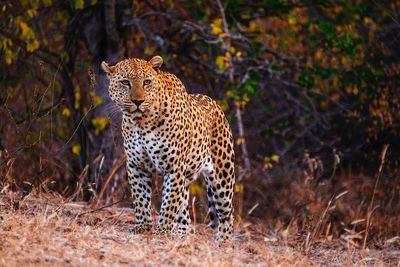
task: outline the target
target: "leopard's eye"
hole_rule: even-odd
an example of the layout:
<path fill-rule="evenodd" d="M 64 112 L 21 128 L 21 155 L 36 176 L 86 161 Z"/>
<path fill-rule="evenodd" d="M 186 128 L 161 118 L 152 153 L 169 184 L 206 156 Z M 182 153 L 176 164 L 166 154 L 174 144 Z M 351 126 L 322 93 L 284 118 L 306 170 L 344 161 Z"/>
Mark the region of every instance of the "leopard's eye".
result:
<path fill-rule="evenodd" d="M 127 80 L 121 80 L 120 83 L 124 85 L 129 86 L 130 84 L 131 83 Z"/>
<path fill-rule="evenodd" d="M 149 79 L 145 79 L 147 80 L 144 80 L 143 84 L 145 85 L 149 85 L 151 82 L 151 80 Z"/>

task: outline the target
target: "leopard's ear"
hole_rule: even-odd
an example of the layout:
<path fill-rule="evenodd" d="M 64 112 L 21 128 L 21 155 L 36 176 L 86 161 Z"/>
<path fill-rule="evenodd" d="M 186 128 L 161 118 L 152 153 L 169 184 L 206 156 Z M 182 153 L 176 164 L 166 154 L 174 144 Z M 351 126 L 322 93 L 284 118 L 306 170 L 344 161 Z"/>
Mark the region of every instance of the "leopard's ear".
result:
<path fill-rule="evenodd" d="M 157 55 L 158 56 L 154 56 L 151 60 L 150 58 L 149 62 L 153 68 L 157 70 L 158 69 L 162 66 L 163 62 L 163 61 L 162 57 Z"/>
<path fill-rule="evenodd" d="M 115 66 L 109 66 L 104 60 L 101 64 L 101 67 L 105 73 L 110 74 L 114 73 L 115 71 Z"/>

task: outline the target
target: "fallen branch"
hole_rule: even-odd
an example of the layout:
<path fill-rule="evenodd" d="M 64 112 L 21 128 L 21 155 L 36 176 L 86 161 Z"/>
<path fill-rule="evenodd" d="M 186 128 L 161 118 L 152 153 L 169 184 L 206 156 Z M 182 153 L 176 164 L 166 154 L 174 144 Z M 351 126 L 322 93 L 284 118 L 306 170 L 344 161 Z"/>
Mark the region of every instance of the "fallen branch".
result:
<path fill-rule="evenodd" d="M 79 217 L 83 215 L 92 213 L 97 212 L 110 207 L 115 205 L 127 199 L 125 198 L 127 197 L 123 197 L 123 198 L 119 200 L 108 205 L 106 205 L 96 209 L 84 212 L 77 215 L 77 217 Z"/>

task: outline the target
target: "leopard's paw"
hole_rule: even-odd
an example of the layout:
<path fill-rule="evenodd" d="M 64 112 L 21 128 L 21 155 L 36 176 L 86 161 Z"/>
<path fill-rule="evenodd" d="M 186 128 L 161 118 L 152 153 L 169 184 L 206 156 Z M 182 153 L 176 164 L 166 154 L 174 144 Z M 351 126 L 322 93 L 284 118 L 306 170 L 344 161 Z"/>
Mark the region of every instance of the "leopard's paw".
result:
<path fill-rule="evenodd" d="M 152 226 L 151 224 L 145 223 L 147 224 L 141 223 L 139 224 L 137 224 L 133 225 L 133 226 L 130 230 L 131 233 L 136 234 L 141 234 L 151 230 Z"/>
<path fill-rule="evenodd" d="M 173 225 L 171 224 L 158 224 L 155 231 L 155 234 L 159 235 L 164 234 L 173 234 L 174 230 L 173 232 Z"/>

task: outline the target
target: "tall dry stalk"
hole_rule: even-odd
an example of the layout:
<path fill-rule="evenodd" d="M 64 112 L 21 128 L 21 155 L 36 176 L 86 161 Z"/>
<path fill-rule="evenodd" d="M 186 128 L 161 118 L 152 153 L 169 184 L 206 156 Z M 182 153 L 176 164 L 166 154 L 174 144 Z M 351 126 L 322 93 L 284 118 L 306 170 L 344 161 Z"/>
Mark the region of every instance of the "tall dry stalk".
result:
<path fill-rule="evenodd" d="M 314 243 L 316 238 L 320 232 L 324 227 L 324 222 L 326 218 L 328 213 L 332 208 L 333 207 L 335 202 L 348 193 L 348 191 L 343 191 L 335 197 L 336 196 L 332 196 L 328 203 L 326 207 L 320 216 L 312 232 L 309 232 L 307 235 L 304 246 L 305 252 L 306 254 L 309 253 Z"/>
<path fill-rule="evenodd" d="M 380 165 L 378 171 L 376 175 L 376 179 L 374 188 L 371 199 L 370 204 L 368 208 L 365 227 L 365 232 L 362 246 L 363 254 L 365 253 L 366 245 L 370 227 L 371 226 L 371 222 L 372 216 L 377 207 L 373 207 L 376 193 L 379 182 L 383 169 L 387 152 L 389 145 L 390 144 L 387 144 L 383 147 L 380 159 Z"/>
<path fill-rule="evenodd" d="M 116 162 L 114 162 L 112 166 L 109 174 L 98 196 L 97 201 L 94 201 L 94 202 L 97 206 L 103 200 L 104 195 L 105 195 L 111 181 L 117 172 L 124 166 L 125 166 L 126 160 L 126 155 L 122 155 L 122 156 L 118 158 Z M 107 197 L 105 200 L 106 203 L 110 201 L 111 200 Z"/>

